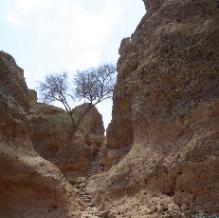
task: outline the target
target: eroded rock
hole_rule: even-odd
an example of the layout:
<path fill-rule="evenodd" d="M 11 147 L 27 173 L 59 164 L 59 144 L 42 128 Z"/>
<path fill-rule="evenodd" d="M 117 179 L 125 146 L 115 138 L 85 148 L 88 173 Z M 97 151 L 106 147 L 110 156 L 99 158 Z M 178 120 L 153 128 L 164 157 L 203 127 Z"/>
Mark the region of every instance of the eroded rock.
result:
<path fill-rule="evenodd" d="M 16 65 L 15 61 L 11 56 L 4 52 L 0 52 L 0 218 L 26 218 L 31 217 L 35 218 L 44 217 L 65 217 L 70 216 L 73 212 L 79 214 L 84 205 L 72 187 L 57 168 L 52 164 L 40 157 L 35 151 L 32 145 L 31 139 L 32 129 L 28 119 L 27 115 L 31 109 L 35 96 L 33 92 L 28 89 L 23 76 L 23 70 Z"/>
<path fill-rule="evenodd" d="M 85 176 L 89 174 L 93 163 L 98 163 L 98 151 L 104 140 L 104 129 L 101 115 L 99 113 L 95 107 L 90 110 L 81 121 L 80 125 L 77 131 L 73 134 L 72 124 L 69 115 L 65 111 L 59 108 L 40 103 L 38 103 L 29 117 L 33 127 L 32 139 L 34 147 L 39 154 L 59 167 L 66 177 L 67 177 L 71 180 L 79 176 Z M 84 104 L 80 106 L 77 106 L 74 110 L 74 115 L 76 118 L 80 116 L 86 111 L 90 104 Z"/>
<path fill-rule="evenodd" d="M 218 154 L 219 142 L 218 138 L 219 128 L 219 88 L 218 84 L 219 78 L 219 28 L 218 24 L 219 16 L 218 1 L 214 0 L 210 1 L 206 0 L 200 1 L 184 0 L 174 1 L 170 0 L 162 1 L 145 1 L 148 12 L 143 18 L 131 38 L 125 39 L 122 43 L 120 51 L 121 56 L 118 62 L 118 81 L 114 92 L 113 103 L 113 116 L 111 125 L 108 131 L 108 146 L 112 149 L 122 150 L 126 148 L 131 151 L 124 153 L 116 157 L 118 164 L 114 165 L 109 172 L 96 176 L 90 183 L 88 190 L 94 193 L 97 202 L 101 203 L 106 208 L 110 208 L 117 218 L 126 216 L 136 217 L 145 217 L 144 209 L 148 213 L 148 217 L 185 216 L 191 217 L 196 211 L 205 211 L 210 215 L 219 213 L 218 208 L 219 197 L 216 193 L 219 188 L 219 161 Z M 158 197 L 159 203 L 168 200 L 163 212 L 157 202 L 155 208 L 150 206 L 150 200 L 154 197 Z M 112 155 L 112 165 L 114 162 L 114 155 Z"/>

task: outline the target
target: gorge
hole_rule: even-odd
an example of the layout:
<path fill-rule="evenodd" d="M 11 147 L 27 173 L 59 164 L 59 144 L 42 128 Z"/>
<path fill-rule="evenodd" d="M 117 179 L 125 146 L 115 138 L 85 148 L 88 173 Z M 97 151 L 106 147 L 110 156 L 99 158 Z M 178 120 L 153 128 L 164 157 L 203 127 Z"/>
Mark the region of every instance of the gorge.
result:
<path fill-rule="evenodd" d="M 113 95 L 113 103 L 112 120 L 106 131 L 105 137 L 102 118 L 96 108 L 86 115 L 77 132 L 71 138 L 69 119 L 65 111 L 56 107 L 37 102 L 37 92 L 27 88 L 23 71 L 16 63 L 12 56 L 2 51 L 0 53 L 0 218 L 30 218 L 53 217 L 62 218 L 73 217 L 132 218 L 197 217 L 197 212 L 203 212 L 209 216 L 219 216 L 219 71 L 219 0 L 144 0 L 146 13 L 131 36 L 122 40 L 119 50 L 120 56 L 117 65 L 118 76 Z M 87 104 L 74 108 L 75 115 L 86 109 Z"/>

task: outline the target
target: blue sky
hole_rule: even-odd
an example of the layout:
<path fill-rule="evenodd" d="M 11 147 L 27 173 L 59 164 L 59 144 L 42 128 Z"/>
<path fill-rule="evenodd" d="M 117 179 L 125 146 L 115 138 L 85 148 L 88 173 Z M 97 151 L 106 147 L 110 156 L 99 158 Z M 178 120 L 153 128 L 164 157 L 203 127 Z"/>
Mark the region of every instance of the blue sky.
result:
<path fill-rule="evenodd" d="M 118 58 L 118 50 L 121 39 L 131 35 L 145 12 L 144 6 L 141 0 L 66 0 L 0 0 L 0 49 L 10 53 L 16 60 L 18 65 L 24 69 L 27 83 L 30 88 L 36 88 L 37 82 L 42 80 L 45 75 L 52 73 L 56 73 L 66 71 L 71 74 L 80 69 L 80 70 L 99 65 L 106 62 L 116 62 Z M 111 111 L 112 103 L 109 101 L 98 106 L 99 111 L 103 114 L 105 126 L 111 121 Z"/>

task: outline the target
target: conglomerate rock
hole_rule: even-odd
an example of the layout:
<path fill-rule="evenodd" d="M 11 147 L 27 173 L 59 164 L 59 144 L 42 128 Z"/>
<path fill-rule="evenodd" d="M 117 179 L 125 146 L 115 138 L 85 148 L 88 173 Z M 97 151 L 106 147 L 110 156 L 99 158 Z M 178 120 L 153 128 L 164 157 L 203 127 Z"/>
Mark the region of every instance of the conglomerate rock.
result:
<path fill-rule="evenodd" d="M 189 0 L 144 0 L 148 12 L 142 19 L 135 32 L 131 37 L 123 40 L 119 51 L 121 55 L 118 62 L 118 81 L 114 92 L 112 122 L 108 130 L 108 168 L 113 164 L 119 162 L 108 171 L 91 179 L 87 190 L 93 193 L 96 199 L 103 207 L 107 208 L 117 217 L 191 217 L 198 211 L 203 211 L 211 215 L 219 215 L 219 197 L 218 193 L 219 187 L 219 151 L 219 2 L 215 0 L 203 0 L 199 1 Z M 116 154 L 111 156 L 111 150 Z"/>

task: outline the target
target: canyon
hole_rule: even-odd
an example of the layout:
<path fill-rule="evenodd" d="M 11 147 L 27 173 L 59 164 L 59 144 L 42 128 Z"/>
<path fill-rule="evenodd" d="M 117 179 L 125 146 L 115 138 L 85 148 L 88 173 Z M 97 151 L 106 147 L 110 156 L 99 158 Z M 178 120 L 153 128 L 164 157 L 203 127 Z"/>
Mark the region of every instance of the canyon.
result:
<path fill-rule="evenodd" d="M 118 76 L 113 95 L 112 120 L 107 129 L 105 137 L 102 117 L 94 107 L 84 118 L 77 131 L 72 136 L 70 120 L 67 113 L 61 108 L 37 102 L 37 92 L 27 88 L 23 71 L 16 63 L 12 56 L 2 51 L 0 53 L 0 218 L 28 218 L 55 217 L 65 218 L 69 217 L 133 218 L 195 217 L 197 213 L 202 211 L 209 216 L 219 216 L 219 51 L 219 0 L 203 0 L 199 1 L 189 0 L 144 0 L 146 13 L 131 36 L 122 40 L 119 50 L 119 59 L 117 65 Z M 77 118 L 87 108 L 89 104 L 84 104 L 72 109 Z"/>

